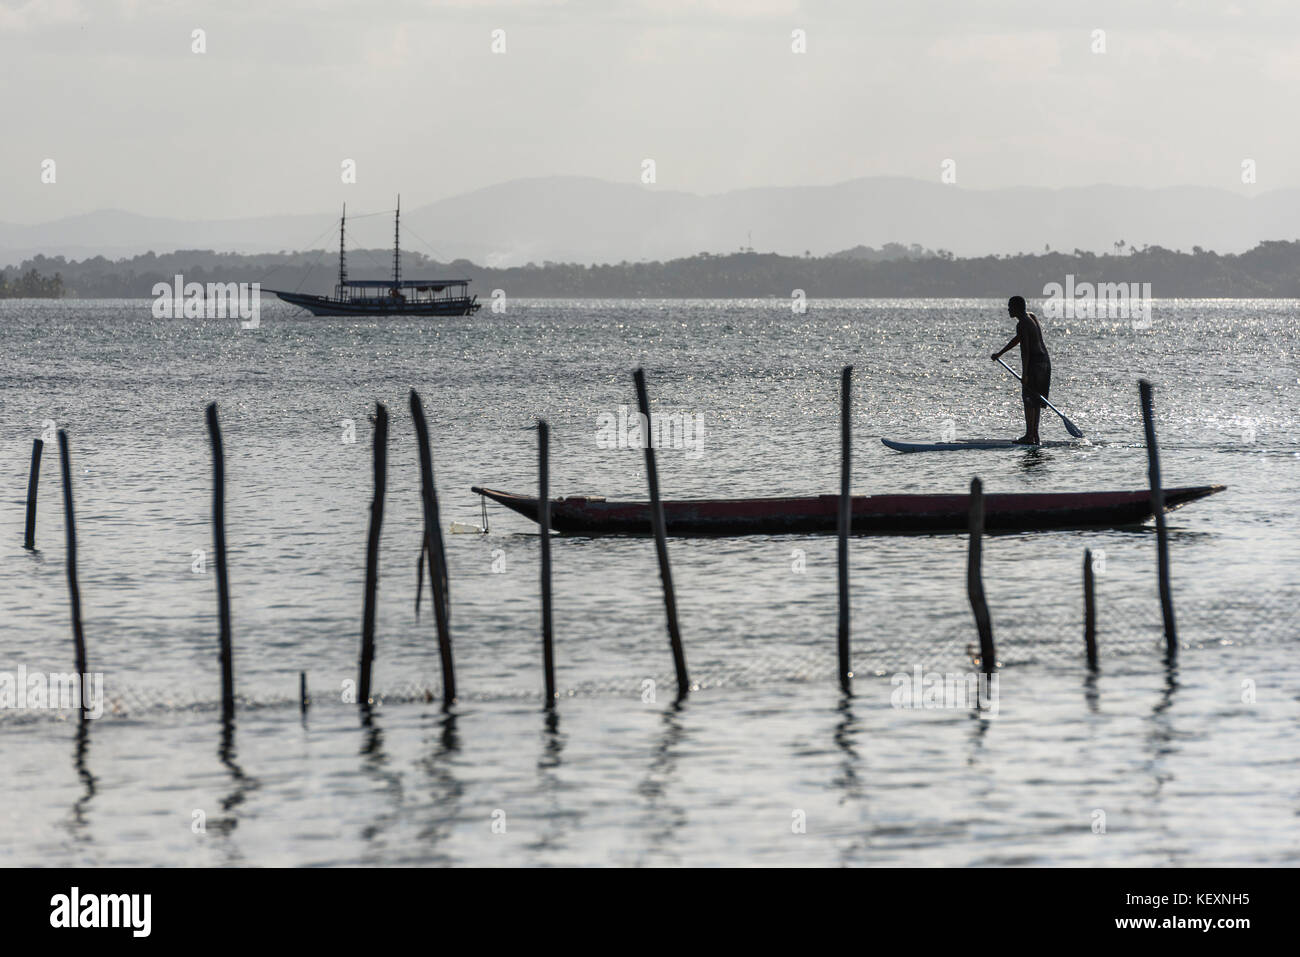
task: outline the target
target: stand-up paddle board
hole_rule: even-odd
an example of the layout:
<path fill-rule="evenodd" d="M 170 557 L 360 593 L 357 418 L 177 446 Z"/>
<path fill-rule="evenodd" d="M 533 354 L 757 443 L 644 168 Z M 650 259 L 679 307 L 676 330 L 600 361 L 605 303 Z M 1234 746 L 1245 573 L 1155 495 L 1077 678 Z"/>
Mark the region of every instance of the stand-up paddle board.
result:
<path fill-rule="evenodd" d="M 897 441 L 881 437 L 882 443 L 889 448 L 903 453 L 937 451 L 1012 449 L 1023 449 L 1073 447 L 1085 447 L 1090 443 L 1073 441 L 1048 441 L 1032 445 L 1016 443 L 1008 439 L 986 439 L 923 443 Z"/>

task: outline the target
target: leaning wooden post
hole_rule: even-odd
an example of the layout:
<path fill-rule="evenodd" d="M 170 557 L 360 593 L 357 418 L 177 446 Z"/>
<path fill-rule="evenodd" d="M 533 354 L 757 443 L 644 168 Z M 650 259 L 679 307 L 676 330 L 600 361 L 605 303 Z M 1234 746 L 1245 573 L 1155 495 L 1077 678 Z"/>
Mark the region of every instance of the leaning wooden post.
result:
<path fill-rule="evenodd" d="M 24 547 L 28 550 L 35 550 L 35 526 L 37 509 L 38 480 L 43 448 L 43 439 L 37 438 L 33 442 L 26 507 L 26 517 Z"/>
<path fill-rule="evenodd" d="M 851 385 L 853 366 L 845 366 L 842 371 L 841 390 L 841 478 L 838 511 L 838 636 L 837 644 L 839 680 L 843 690 L 846 694 L 851 690 L 850 629 L 848 540 L 851 529 Z"/>
<path fill-rule="evenodd" d="M 542 621 L 546 707 L 554 708 L 556 695 L 554 671 L 551 570 L 549 475 L 549 427 L 545 420 L 539 419 L 537 423 L 539 464 L 539 502 L 538 519 L 540 524 Z"/>
<path fill-rule="evenodd" d="M 68 439 L 65 431 L 58 431 L 65 514 L 66 561 L 66 573 L 69 590 L 78 683 L 84 683 L 87 673 L 87 657 L 84 633 L 82 623 L 80 594 L 77 573 L 77 548 Z M 84 684 L 81 686 L 83 708 L 85 704 Z"/>
<path fill-rule="evenodd" d="M 992 674 L 996 669 L 996 656 L 990 615 L 982 583 L 981 558 L 982 538 L 984 527 L 984 503 L 981 479 L 973 478 L 971 484 L 969 511 L 969 543 L 967 581 L 968 595 L 979 633 L 982 672 Z"/>
<path fill-rule="evenodd" d="M 1140 380 L 1139 387 L 1146 441 L 1149 469 L 1150 501 L 1155 517 L 1157 533 L 1159 589 L 1167 652 L 1171 660 L 1177 655 L 1177 643 L 1174 611 L 1170 587 L 1169 560 L 1163 489 L 1161 483 L 1158 451 L 1152 406 L 1152 386 L 1148 380 Z"/>
<path fill-rule="evenodd" d="M 415 617 L 418 622 L 424 576 L 425 562 L 427 551 L 427 538 L 422 535 L 417 566 L 417 589 L 415 599 Z"/>
<path fill-rule="evenodd" d="M 456 691 L 449 621 L 449 607 L 445 553 L 441 530 L 427 424 L 421 399 L 413 388 L 410 393 L 410 407 L 417 437 L 421 474 L 421 491 L 424 525 L 424 547 L 428 550 L 432 600 L 437 624 L 443 683 L 443 708 L 449 707 L 456 697 Z"/>
<path fill-rule="evenodd" d="M 1085 605 L 1085 639 L 1088 669 L 1096 671 L 1098 664 L 1096 641 L 1096 618 L 1094 584 L 1094 576 L 1091 549 L 1085 549 L 1083 563 L 1083 574 Z"/>
<path fill-rule="evenodd" d="M 644 453 L 650 497 L 651 520 L 664 595 L 668 629 L 676 673 L 679 699 L 689 693 L 689 681 L 683 647 L 678 625 L 674 591 L 666 542 L 666 524 L 659 488 L 648 399 L 643 368 L 637 368 L 634 373 L 640 419 L 639 426 Z"/>
<path fill-rule="evenodd" d="M 213 521 L 216 555 L 216 572 L 220 629 L 220 656 L 222 680 L 222 709 L 226 716 L 232 715 L 234 707 L 233 669 L 230 606 L 225 527 L 224 498 L 225 475 L 224 470 L 224 450 L 216 403 L 207 405 L 206 417 L 213 457 Z"/>
<path fill-rule="evenodd" d="M 377 402 L 374 420 L 373 459 L 374 492 L 371 504 L 366 557 L 366 575 L 363 605 L 363 623 L 359 673 L 359 690 L 358 701 L 363 707 L 370 703 L 372 667 L 374 656 L 374 641 L 379 551 L 386 486 L 386 463 L 388 432 L 388 417 L 386 405 Z"/>

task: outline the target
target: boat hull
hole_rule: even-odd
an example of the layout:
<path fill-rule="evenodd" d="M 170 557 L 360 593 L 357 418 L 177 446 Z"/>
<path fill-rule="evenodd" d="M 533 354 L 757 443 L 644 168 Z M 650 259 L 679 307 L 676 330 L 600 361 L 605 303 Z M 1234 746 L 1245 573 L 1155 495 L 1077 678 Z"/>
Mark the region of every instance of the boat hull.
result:
<path fill-rule="evenodd" d="M 814 497 L 667 501 L 663 503 L 667 534 L 685 536 L 817 533 L 837 533 L 838 495 Z M 985 529 L 990 532 L 1013 532 L 1096 527 L 1138 526 L 1153 516 L 1148 490 L 1106 492 L 985 494 Z M 968 531 L 969 494 L 857 496 L 852 499 L 852 530 L 854 534 L 909 534 L 960 533 Z M 597 498 L 572 497 L 551 502 L 551 528 L 562 533 L 586 535 L 647 535 L 652 533 L 649 502 L 612 502 Z M 475 486 L 472 490 L 536 522 L 538 499 Z M 1225 485 L 1165 489 L 1166 512 L 1224 489 Z"/>
<path fill-rule="evenodd" d="M 433 316 L 470 316 L 480 308 L 477 297 L 462 297 L 437 301 L 406 301 L 395 303 L 384 301 L 371 302 L 359 301 L 346 301 L 319 296 L 273 290 L 267 290 L 286 302 L 308 310 L 316 315 Z"/>

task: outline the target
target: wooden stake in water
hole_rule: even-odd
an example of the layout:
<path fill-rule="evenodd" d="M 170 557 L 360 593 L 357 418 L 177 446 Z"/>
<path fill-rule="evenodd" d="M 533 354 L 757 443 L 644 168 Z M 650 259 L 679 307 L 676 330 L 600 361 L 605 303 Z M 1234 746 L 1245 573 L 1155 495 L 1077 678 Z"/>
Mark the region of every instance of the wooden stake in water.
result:
<path fill-rule="evenodd" d="M 423 583 L 425 575 L 425 569 L 427 550 L 427 539 L 422 535 L 417 566 L 417 587 L 414 610 L 416 619 L 418 622 L 422 593 Z"/>
<path fill-rule="evenodd" d="M 37 509 L 38 480 L 43 448 L 43 440 L 37 438 L 33 442 L 26 507 L 26 518 L 24 546 L 27 550 L 35 550 L 35 528 Z"/>
<path fill-rule="evenodd" d="M 838 508 L 838 631 L 837 646 L 839 679 L 843 692 L 848 693 L 851 689 L 849 580 L 848 543 L 851 530 L 851 387 L 853 366 L 847 366 L 842 369 L 841 394 L 841 478 Z"/>
<path fill-rule="evenodd" d="M 371 504 L 366 557 L 366 574 L 363 607 L 363 623 L 359 675 L 359 688 L 358 701 L 364 707 L 370 703 L 372 670 L 374 656 L 376 603 L 377 595 L 378 560 L 386 487 L 386 465 L 388 430 L 388 416 L 386 406 L 377 402 L 374 420 L 373 461 L 374 492 Z"/>
<path fill-rule="evenodd" d="M 306 673 L 303 670 L 300 674 L 299 690 L 300 694 L 300 713 L 306 714 L 309 704 L 309 699 Z"/>
<path fill-rule="evenodd" d="M 556 696 L 554 669 L 552 606 L 549 476 L 549 427 L 545 420 L 539 419 L 537 423 L 539 464 L 539 512 L 541 559 L 541 579 L 542 623 L 546 704 L 548 708 L 554 707 Z"/>
<path fill-rule="evenodd" d="M 425 548 L 428 552 L 432 599 L 437 624 L 443 683 L 443 708 L 449 707 L 456 697 L 456 690 L 449 621 L 449 602 L 446 560 L 441 530 L 427 424 L 421 399 L 413 388 L 410 393 L 410 406 L 419 448 Z"/>
<path fill-rule="evenodd" d="M 668 629 L 676 673 L 679 699 L 689 694 L 689 681 L 683 647 L 678 625 L 674 591 L 666 542 L 666 523 L 659 488 L 648 399 L 643 368 L 637 368 L 634 374 L 640 420 L 640 429 L 644 453 L 650 497 L 651 520 L 663 588 Z"/>
<path fill-rule="evenodd" d="M 1140 379 L 1139 386 L 1148 458 L 1151 507 L 1155 516 L 1157 534 L 1159 590 L 1168 657 L 1172 660 L 1177 655 L 1177 643 L 1174 611 L 1171 593 L 1165 503 L 1160 472 L 1159 457 L 1152 405 L 1152 387 L 1149 381 Z"/>
<path fill-rule="evenodd" d="M 58 433 L 65 514 L 66 565 L 66 574 L 69 590 L 77 674 L 83 683 L 88 672 L 86 646 L 82 622 L 80 594 L 77 573 L 77 546 L 71 477 L 70 457 L 67 434 L 62 429 Z M 83 686 L 82 704 L 84 709 L 85 699 Z"/>
<path fill-rule="evenodd" d="M 1093 564 L 1092 553 L 1090 549 L 1085 549 L 1083 564 L 1083 574 L 1085 605 L 1085 640 L 1088 668 L 1094 671 L 1098 668 L 1098 661 L 1096 641 L 1096 619 Z"/>
<path fill-rule="evenodd" d="M 981 479 L 973 478 L 971 484 L 969 511 L 969 544 L 967 577 L 968 595 L 979 633 L 982 672 L 992 674 L 996 669 L 996 654 L 989 611 L 982 583 L 981 554 L 984 525 L 984 503 Z"/>
<path fill-rule="evenodd" d="M 234 705 L 232 641 L 224 505 L 225 480 L 223 444 L 216 403 L 207 405 L 206 417 L 213 457 L 213 522 L 216 556 L 216 572 L 220 629 L 220 655 L 222 682 L 222 710 L 228 716 L 233 713 Z"/>

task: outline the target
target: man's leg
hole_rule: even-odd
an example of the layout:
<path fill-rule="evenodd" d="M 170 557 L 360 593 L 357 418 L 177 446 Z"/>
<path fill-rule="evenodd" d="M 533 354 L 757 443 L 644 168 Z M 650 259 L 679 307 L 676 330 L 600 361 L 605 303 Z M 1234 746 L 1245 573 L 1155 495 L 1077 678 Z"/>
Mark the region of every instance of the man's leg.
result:
<path fill-rule="evenodd" d="M 1027 393 L 1022 390 L 1022 398 L 1026 423 L 1026 431 L 1024 435 L 1011 441 L 1017 444 L 1030 444 L 1032 434 L 1034 427 L 1034 418 L 1036 414 L 1037 399 L 1031 399 Z"/>
<path fill-rule="evenodd" d="M 1039 433 L 1039 422 L 1041 410 L 1037 398 L 1026 404 L 1027 431 L 1026 435 L 1027 439 L 1030 444 L 1037 444 L 1040 442 Z"/>
<path fill-rule="evenodd" d="M 1035 445 L 1041 441 L 1039 437 L 1039 419 L 1048 403 L 1044 402 L 1052 383 L 1052 367 L 1046 363 L 1033 363 L 1024 370 L 1024 379 L 1021 396 L 1024 400 L 1024 436 Z"/>

